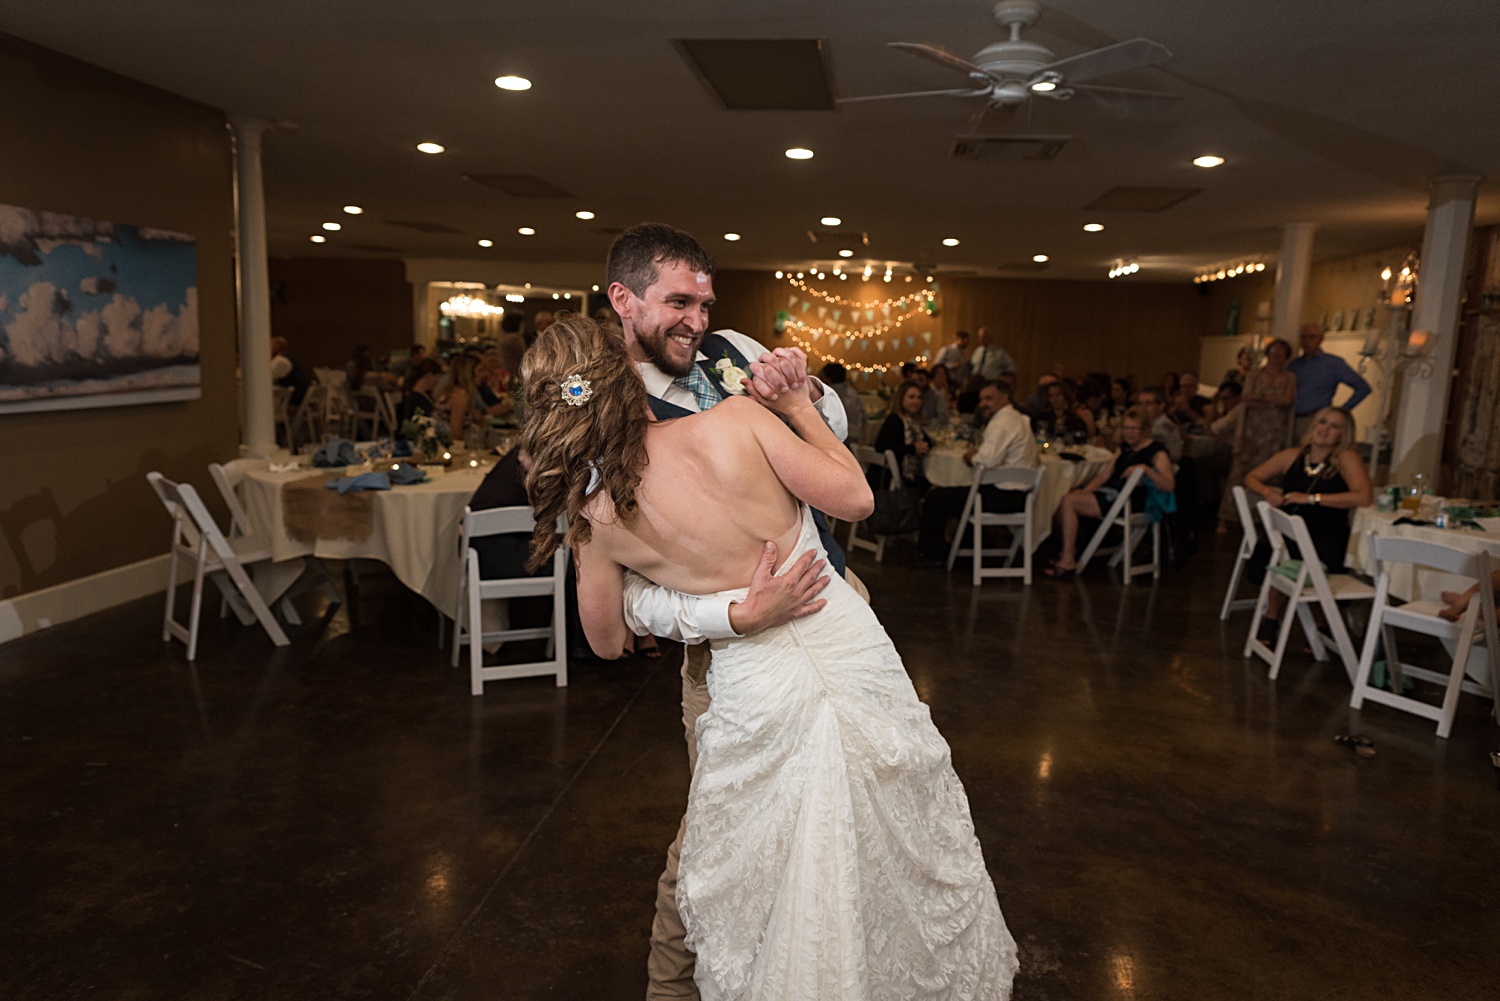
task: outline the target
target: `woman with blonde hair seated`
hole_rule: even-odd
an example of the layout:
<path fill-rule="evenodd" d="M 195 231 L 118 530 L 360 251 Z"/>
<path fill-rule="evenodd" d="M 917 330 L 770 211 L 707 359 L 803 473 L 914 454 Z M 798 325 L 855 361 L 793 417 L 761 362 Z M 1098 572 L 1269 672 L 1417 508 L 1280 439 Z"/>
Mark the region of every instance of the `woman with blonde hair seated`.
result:
<path fill-rule="evenodd" d="M 1310 428 L 1300 445 L 1283 449 L 1246 474 L 1243 487 L 1280 510 L 1303 517 L 1315 554 L 1300 554 L 1289 544 L 1291 558 L 1318 558 L 1327 573 L 1342 573 L 1350 535 L 1351 510 L 1373 503 L 1373 493 L 1369 475 L 1356 450 L 1356 430 L 1353 416 L 1339 407 L 1325 407 L 1314 415 Z M 1271 552 L 1270 540 L 1262 539 L 1246 565 L 1246 577 L 1258 586 L 1264 579 Z M 1272 590 L 1267 613 L 1261 627 L 1262 638 L 1275 637 L 1286 601 L 1279 591 Z"/>

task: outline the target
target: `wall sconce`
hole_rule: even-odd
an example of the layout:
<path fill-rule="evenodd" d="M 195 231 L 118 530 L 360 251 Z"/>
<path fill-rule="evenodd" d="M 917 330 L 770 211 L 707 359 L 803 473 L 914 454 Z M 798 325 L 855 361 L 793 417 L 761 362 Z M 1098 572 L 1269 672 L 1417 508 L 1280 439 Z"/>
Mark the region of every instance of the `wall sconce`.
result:
<path fill-rule="evenodd" d="M 1410 332 L 1402 351 L 1403 355 L 1412 358 L 1423 356 L 1427 353 L 1436 337 L 1431 331 L 1418 329 Z"/>

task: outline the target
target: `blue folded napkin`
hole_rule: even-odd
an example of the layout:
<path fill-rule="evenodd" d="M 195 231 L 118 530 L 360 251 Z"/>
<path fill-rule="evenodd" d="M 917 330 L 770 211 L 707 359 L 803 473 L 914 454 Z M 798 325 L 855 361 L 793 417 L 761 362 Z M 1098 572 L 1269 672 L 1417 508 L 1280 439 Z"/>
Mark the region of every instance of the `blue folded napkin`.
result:
<path fill-rule="evenodd" d="M 396 464 L 388 475 L 391 483 L 395 485 L 409 485 L 423 482 L 426 478 L 426 472 L 419 467 L 410 463 Z"/>
<path fill-rule="evenodd" d="M 378 490 L 391 490 L 391 478 L 384 472 L 368 472 L 355 476 L 349 476 L 333 479 L 327 482 L 326 487 L 330 489 L 337 489 L 341 495 L 353 491 Z"/>
<path fill-rule="evenodd" d="M 357 463 L 359 459 L 354 443 L 347 438 L 330 437 L 318 448 L 313 457 L 313 465 L 322 468 L 345 466 Z"/>

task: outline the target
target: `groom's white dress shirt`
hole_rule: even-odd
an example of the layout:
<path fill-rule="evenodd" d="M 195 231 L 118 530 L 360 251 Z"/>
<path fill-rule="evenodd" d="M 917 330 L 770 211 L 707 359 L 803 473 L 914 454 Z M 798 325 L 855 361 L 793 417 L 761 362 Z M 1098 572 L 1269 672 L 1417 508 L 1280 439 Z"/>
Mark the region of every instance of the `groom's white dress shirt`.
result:
<path fill-rule="evenodd" d="M 624 607 L 627 626 L 637 635 L 652 635 L 690 643 L 737 637 L 729 622 L 731 599 L 688 595 L 663 588 L 627 568 L 624 585 Z M 673 377 L 648 361 L 637 366 L 649 394 L 695 413 L 700 410 L 693 393 L 673 382 Z M 815 406 L 827 425 L 841 441 L 846 438 L 848 425 L 846 412 L 838 395 L 819 382 L 823 392 Z M 726 329 L 712 332 L 729 341 L 751 363 L 768 350 L 754 339 L 736 331 Z M 700 350 L 695 361 L 710 360 Z M 779 561 L 789 554 L 778 554 Z"/>

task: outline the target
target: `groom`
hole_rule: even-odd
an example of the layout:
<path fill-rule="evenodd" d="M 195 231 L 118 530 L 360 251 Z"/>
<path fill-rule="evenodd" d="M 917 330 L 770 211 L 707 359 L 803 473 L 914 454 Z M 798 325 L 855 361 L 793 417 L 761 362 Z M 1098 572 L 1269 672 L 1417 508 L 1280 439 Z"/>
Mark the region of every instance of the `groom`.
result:
<path fill-rule="evenodd" d="M 611 247 L 607 261 L 607 295 L 623 326 L 628 353 L 638 366 L 657 419 L 687 416 L 712 407 L 733 393 L 734 379 L 723 377 L 722 362 L 748 374 L 759 394 L 772 400 L 794 383 L 810 378 L 814 405 L 838 438 L 845 438 L 848 420 L 838 397 L 806 375 L 806 358 L 800 350 L 783 347 L 770 352 L 752 338 L 729 329 L 708 334 L 709 312 L 713 304 L 713 261 L 691 235 L 663 224 L 642 224 L 625 231 Z M 695 721 L 710 705 L 705 678 L 709 663 L 708 640 L 736 636 L 730 599 L 694 597 L 668 591 L 628 572 L 625 591 L 626 618 L 633 631 L 681 639 L 687 644 L 683 668 L 683 717 L 691 769 L 696 763 Z M 684 932 L 676 901 L 677 870 L 682 836 L 681 824 L 660 878 L 648 969 L 648 999 L 697 998 L 693 954 L 684 947 Z M 762 601 L 779 609 L 771 619 L 755 622 L 759 629 L 799 617 L 785 593 L 790 583 L 769 577 L 764 562 L 743 605 Z M 844 556 L 819 514 L 816 522 L 831 565 L 864 597 L 864 587 L 844 567 Z M 779 585 L 778 602 L 762 594 Z"/>

